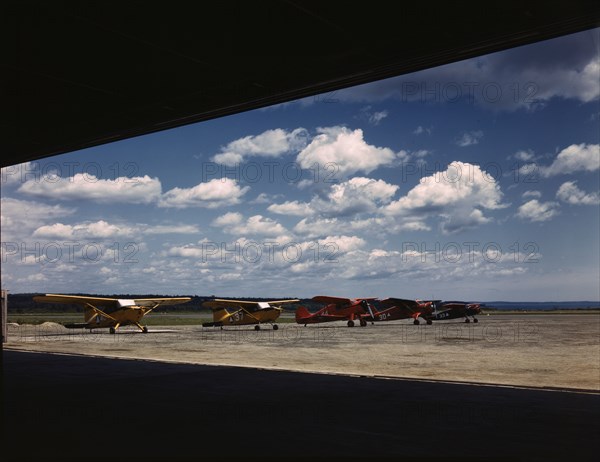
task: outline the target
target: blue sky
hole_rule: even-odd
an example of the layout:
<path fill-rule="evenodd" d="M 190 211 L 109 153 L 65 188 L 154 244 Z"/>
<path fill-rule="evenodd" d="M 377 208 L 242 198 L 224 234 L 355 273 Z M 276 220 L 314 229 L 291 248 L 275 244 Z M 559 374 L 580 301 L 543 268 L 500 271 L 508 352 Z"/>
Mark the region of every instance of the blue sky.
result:
<path fill-rule="evenodd" d="M 2 287 L 14 292 L 113 294 L 117 293 L 267 297 L 311 297 L 315 295 L 521 301 L 600 300 L 600 233 L 600 70 L 598 29 L 377 82 L 2 169 Z"/>

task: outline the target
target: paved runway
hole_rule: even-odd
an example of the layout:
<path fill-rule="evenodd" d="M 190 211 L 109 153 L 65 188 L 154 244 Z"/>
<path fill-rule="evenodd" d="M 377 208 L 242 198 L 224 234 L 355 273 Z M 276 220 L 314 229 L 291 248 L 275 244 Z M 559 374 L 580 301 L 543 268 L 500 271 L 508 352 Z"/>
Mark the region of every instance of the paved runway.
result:
<path fill-rule="evenodd" d="M 4 460 L 142 460 L 147 461 L 276 459 L 281 460 L 383 459 L 459 461 L 503 461 L 596 460 L 600 430 L 600 394 L 580 393 L 393 379 L 385 379 L 263 370 L 237 367 L 207 366 L 10 351 L 3 350 Z M 7 446 L 16 456 L 5 458 Z"/>

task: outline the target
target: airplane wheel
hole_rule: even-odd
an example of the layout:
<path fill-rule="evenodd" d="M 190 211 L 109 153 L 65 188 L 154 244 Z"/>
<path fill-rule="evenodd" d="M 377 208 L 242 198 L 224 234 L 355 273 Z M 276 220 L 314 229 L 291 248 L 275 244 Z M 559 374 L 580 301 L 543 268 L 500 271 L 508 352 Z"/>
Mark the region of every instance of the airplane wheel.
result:
<path fill-rule="evenodd" d="M 110 327 L 109 332 L 111 334 L 115 334 L 116 332 L 115 328 L 114 327 Z"/>
<path fill-rule="evenodd" d="M 350 320 L 347 323 L 348 327 L 354 327 L 355 323 L 354 325 L 354 321 Z"/>
<path fill-rule="evenodd" d="M 467 317 L 467 319 L 465 319 L 465 323 L 470 323 L 470 321 Z"/>
<path fill-rule="evenodd" d="M 363 327 L 367 326 L 367 321 L 362 319 L 360 321 L 360 326 Z"/>
<path fill-rule="evenodd" d="M 419 325 L 420 323 L 421 322 L 417 319 L 416 318 L 413 322 L 414 325 Z"/>
<path fill-rule="evenodd" d="M 426 321 L 427 325 L 432 325 L 432 320 L 427 319 L 429 320 Z"/>
<path fill-rule="evenodd" d="M 148 333 L 148 329 L 147 326 L 144 326 L 142 330 L 143 333 Z"/>
<path fill-rule="evenodd" d="M 274 324 L 273 326 L 273 330 L 278 330 L 278 325 Z"/>
<path fill-rule="evenodd" d="M 478 319 L 476 318 L 474 318 L 473 321 L 474 323 L 478 323 Z"/>
<path fill-rule="evenodd" d="M 259 325 L 255 325 L 254 329 L 257 331 L 261 330 L 260 329 L 260 326 Z"/>

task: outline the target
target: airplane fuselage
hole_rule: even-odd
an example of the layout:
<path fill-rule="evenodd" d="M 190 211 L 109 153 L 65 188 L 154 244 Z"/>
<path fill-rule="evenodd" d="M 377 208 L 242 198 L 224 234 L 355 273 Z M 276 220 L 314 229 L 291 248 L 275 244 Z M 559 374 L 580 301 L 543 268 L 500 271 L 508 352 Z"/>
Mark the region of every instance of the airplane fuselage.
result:
<path fill-rule="evenodd" d="M 429 316 L 432 311 L 431 307 L 426 305 L 418 306 L 412 308 L 406 307 L 408 306 L 396 305 L 381 311 L 374 311 L 374 318 L 369 314 L 363 315 L 364 318 L 369 321 L 386 321 L 399 320 L 411 318 L 416 319 L 421 316 L 422 317 Z"/>
<path fill-rule="evenodd" d="M 431 315 L 427 316 L 428 319 L 442 321 L 440 320 L 445 320 L 461 318 L 473 317 L 481 312 L 479 305 L 471 305 L 451 304 L 441 306 L 441 310 L 433 312 Z"/>
<path fill-rule="evenodd" d="M 83 327 L 88 329 L 103 328 L 108 328 L 118 326 L 133 325 L 137 325 L 149 310 L 145 307 L 131 306 L 122 307 L 108 313 L 113 319 L 107 317 L 101 314 L 95 314 L 91 312 L 86 312 L 86 323 L 65 324 L 65 327 L 70 328 L 79 328 Z"/>
<path fill-rule="evenodd" d="M 258 310 L 250 313 L 243 310 L 239 310 L 222 319 L 223 325 L 247 325 L 261 323 L 270 323 L 275 321 L 280 316 L 281 310 L 275 309 L 269 309 L 265 310 Z"/>
<path fill-rule="evenodd" d="M 310 324 L 346 320 L 352 321 L 361 317 L 361 315 L 368 314 L 367 301 L 363 300 L 358 300 L 348 304 L 342 305 L 333 303 L 328 305 L 316 312 L 305 316 L 297 317 L 296 322 L 303 324 Z"/>
<path fill-rule="evenodd" d="M 203 327 L 218 327 L 240 325 L 247 325 L 267 323 L 274 323 L 279 317 L 282 311 L 282 308 L 272 307 L 253 310 L 249 310 L 241 308 L 231 312 L 224 308 L 213 312 L 213 322 L 202 323 Z"/>

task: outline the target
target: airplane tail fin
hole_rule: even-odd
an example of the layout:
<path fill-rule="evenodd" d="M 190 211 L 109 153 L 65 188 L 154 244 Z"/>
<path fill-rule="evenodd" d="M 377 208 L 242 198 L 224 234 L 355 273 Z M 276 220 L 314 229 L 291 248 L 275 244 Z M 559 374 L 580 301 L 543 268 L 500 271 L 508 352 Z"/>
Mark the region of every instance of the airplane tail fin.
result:
<path fill-rule="evenodd" d="M 481 312 L 481 305 L 477 303 L 467 304 L 467 309 L 476 314 L 480 314 Z"/>
<path fill-rule="evenodd" d="M 300 322 L 304 319 L 308 317 L 310 317 L 311 314 L 306 307 L 302 306 L 301 306 L 297 308 L 295 312 L 295 316 L 296 322 Z"/>

